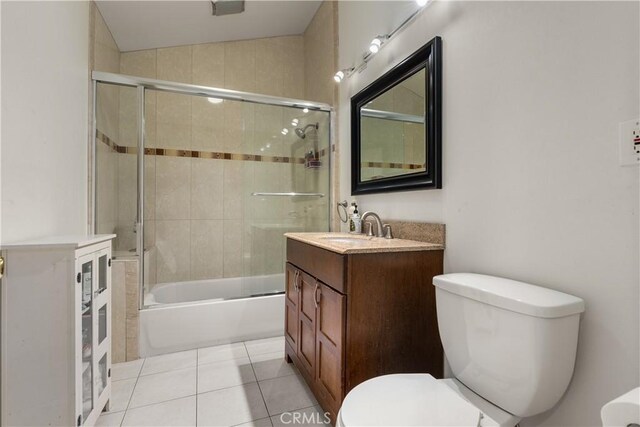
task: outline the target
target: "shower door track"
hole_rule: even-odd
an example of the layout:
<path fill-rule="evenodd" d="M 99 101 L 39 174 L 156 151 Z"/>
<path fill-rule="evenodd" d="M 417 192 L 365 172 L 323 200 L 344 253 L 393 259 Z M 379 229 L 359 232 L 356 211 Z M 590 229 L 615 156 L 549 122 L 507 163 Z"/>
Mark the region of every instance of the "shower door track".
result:
<path fill-rule="evenodd" d="M 137 244 L 136 253 L 138 257 L 139 309 L 144 309 L 144 164 L 144 121 L 145 89 L 204 97 L 212 97 L 221 99 L 267 105 L 306 109 L 325 112 L 329 112 L 330 140 L 330 148 L 333 143 L 334 109 L 328 104 L 274 96 L 175 82 L 97 71 L 92 71 L 93 98 L 92 113 L 92 133 L 90 141 L 92 157 L 91 162 L 92 194 L 89 199 L 92 204 L 91 211 L 93 215 L 90 232 L 96 234 L 96 203 L 97 175 L 96 171 L 97 159 L 95 147 L 96 141 L 96 127 L 97 83 L 137 88 L 137 132 L 138 138 L 137 145 L 138 167 L 137 180 L 138 184 L 137 193 Z M 332 178 L 330 173 L 330 188 Z"/>
<path fill-rule="evenodd" d="M 307 108 L 311 110 L 331 112 L 332 108 L 329 104 L 313 102 L 289 98 L 279 97 L 225 89 L 182 83 L 137 77 L 105 72 L 93 71 L 92 76 L 93 80 L 99 83 L 112 84 L 123 86 L 136 87 L 142 86 L 146 89 L 198 96 L 209 97 L 268 105 L 298 108 Z"/>

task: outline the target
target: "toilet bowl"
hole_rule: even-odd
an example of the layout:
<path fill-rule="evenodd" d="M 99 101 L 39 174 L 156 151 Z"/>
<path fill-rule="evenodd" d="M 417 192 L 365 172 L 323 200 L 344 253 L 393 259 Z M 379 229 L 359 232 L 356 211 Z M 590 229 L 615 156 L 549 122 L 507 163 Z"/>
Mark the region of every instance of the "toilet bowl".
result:
<path fill-rule="evenodd" d="M 344 399 L 337 418 L 337 425 L 341 427 L 370 426 L 514 426 L 523 418 L 542 413 L 554 406 L 565 392 L 573 373 L 577 343 L 580 313 L 584 312 L 584 303 L 580 298 L 548 289 L 507 279 L 476 274 L 458 273 L 434 277 L 439 328 L 444 350 L 454 375 L 452 379 L 436 379 L 428 374 L 397 374 L 385 375 L 368 380 L 354 387 Z"/>
<path fill-rule="evenodd" d="M 429 374 L 393 374 L 374 378 L 360 384 L 351 391 L 344 401 L 337 417 L 337 426 L 476 426 L 513 426 L 518 423 L 519 419 L 481 398 L 455 379 L 437 380 Z"/>

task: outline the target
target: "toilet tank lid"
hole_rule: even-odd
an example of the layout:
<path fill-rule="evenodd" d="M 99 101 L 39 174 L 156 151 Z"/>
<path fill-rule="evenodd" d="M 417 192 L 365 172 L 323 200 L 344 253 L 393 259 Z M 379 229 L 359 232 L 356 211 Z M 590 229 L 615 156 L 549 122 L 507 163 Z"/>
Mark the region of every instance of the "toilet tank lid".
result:
<path fill-rule="evenodd" d="M 479 274 L 467 273 L 452 273 L 433 277 L 433 284 L 437 287 L 452 293 L 484 303 L 512 311 L 532 316 L 544 318 L 555 318 L 568 316 L 580 313 L 585 310 L 584 301 L 580 298 L 554 290 L 509 279 Z"/>

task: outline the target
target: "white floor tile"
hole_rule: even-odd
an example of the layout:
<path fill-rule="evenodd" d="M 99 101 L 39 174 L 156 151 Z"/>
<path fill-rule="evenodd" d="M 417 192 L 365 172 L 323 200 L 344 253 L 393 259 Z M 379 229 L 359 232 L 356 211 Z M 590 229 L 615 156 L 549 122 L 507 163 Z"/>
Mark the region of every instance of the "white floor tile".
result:
<path fill-rule="evenodd" d="M 240 424 L 234 427 L 272 427 L 272 423 L 270 418 L 264 418 L 257 420 L 251 421 L 247 423 Z"/>
<path fill-rule="evenodd" d="M 196 395 L 137 408 L 131 409 L 126 412 L 122 426 L 196 426 Z"/>
<path fill-rule="evenodd" d="M 241 341 L 240 343 L 226 344 L 218 346 L 204 348 L 198 349 L 198 365 L 222 361 L 249 357 L 244 345 Z"/>
<path fill-rule="evenodd" d="M 330 426 L 331 424 L 329 416 L 327 416 L 320 406 L 313 407 L 279 414 L 271 417 L 271 420 L 274 427 L 295 426 L 305 427 L 318 426 Z"/>
<path fill-rule="evenodd" d="M 144 376 L 139 377 L 138 381 L 131 399 L 130 408 L 138 407 L 170 400 L 196 394 L 196 368 L 189 368 Z"/>
<path fill-rule="evenodd" d="M 95 427 L 119 427 L 121 424 L 126 412 L 122 411 L 120 412 L 110 412 L 101 414 L 96 422 Z"/>
<path fill-rule="evenodd" d="M 294 411 L 299 409 L 313 406 L 318 403 L 312 393 L 300 375 L 290 375 L 282 377 L 260 381 L 259 384 L 270 415 L 274 415 L 289 411 Z"/>
<path fill-rule="evenodd" d="M 125 379 L 133 378 L 137 378 L 143 365 L 144 359 L 139 359 L 137 360 L 120 363 L 116 363 L 112 365 L 112 381 L 117 381 Z"/>
<path fill-rule="evenodd" d="M 267 410 L 265 406 L 259 389 L 257 383 L 252 383 L 246 385 L 219 390 L 201 394 L 198 395 L 197 414 L 198 426 L 232 426 L 264 418 L 268 416 Z"/>
<path fill-rule="evenodd" d="M 279 352 L 272 353 L 260 354 L 251 356 L 251 361 L 258 381 L 289 375 L 297 373 L 295 366 L 285 361 L 285 355 L 284 351 L 277 351 Z"/>
<path fill-rule="evenodd" d="M 238 359 L 218 362 L 198 366 L 198 376 L 197 391 L 200 393 L 236 386 L 257 381 L 252 368 L 249 358 Z"/>
<path fill-rule="evenodd" d="M 112 388 L 110 402 L 110 409 L 109 413 L 117 412 L 126 410 L 133 392 L 137 379 L 133 378 L 131 379 L 121 380 L 112 382 Z"/>
<path fill-rule="evenodd" d="M 191 350 L 180 352 L 160 355 L 146 358 L 144 365 L 140 374 L 141 376 L 174 370 L 195 367 L 197 362 L 197 350 Z"/>
<path fill-rule="evenodd" d="M 250 341 L 246 341 L 245 343 L 247 351 L 250 357 L 260 354 L 271 353 L 279 351 L 283 351 L 285 346 L 285 340 L 284 336 L 263 339 Z"/>

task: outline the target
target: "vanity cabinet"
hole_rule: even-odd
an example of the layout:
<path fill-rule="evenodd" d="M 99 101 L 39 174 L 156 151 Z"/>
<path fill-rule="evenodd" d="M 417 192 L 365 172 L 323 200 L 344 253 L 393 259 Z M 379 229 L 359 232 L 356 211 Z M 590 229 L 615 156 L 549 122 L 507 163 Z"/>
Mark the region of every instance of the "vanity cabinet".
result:
<path fill-rule="evenodd" d="M 348 392 L 363 381 L 381 375 L 395 373 L 428 373 L 437 378 L 442 378 L 443 354 L 438 331 L 435 304 L 435 291 L 431 281 L 434 275 L 442 274 L 443 251 L 440 246 L 427 250 L 356 253 L 339 253 L 288 237 L 287 246 L 285 317 L 285 351 L 287 361 L 296 365 L 325 411 L 329 412 L 334 423 L 342 401 Z"/>
<path fill-rule="evenodd" d="M 1 285 L 2 340 L 1 391 L 1 425 L 22 425 L 89 426 L 94 425 L 101 411 L 108 408 L 111 392 L 111 241 L 115 235 L 59 237 L 7 245 L 2 248 L 6 266 Z"/>

